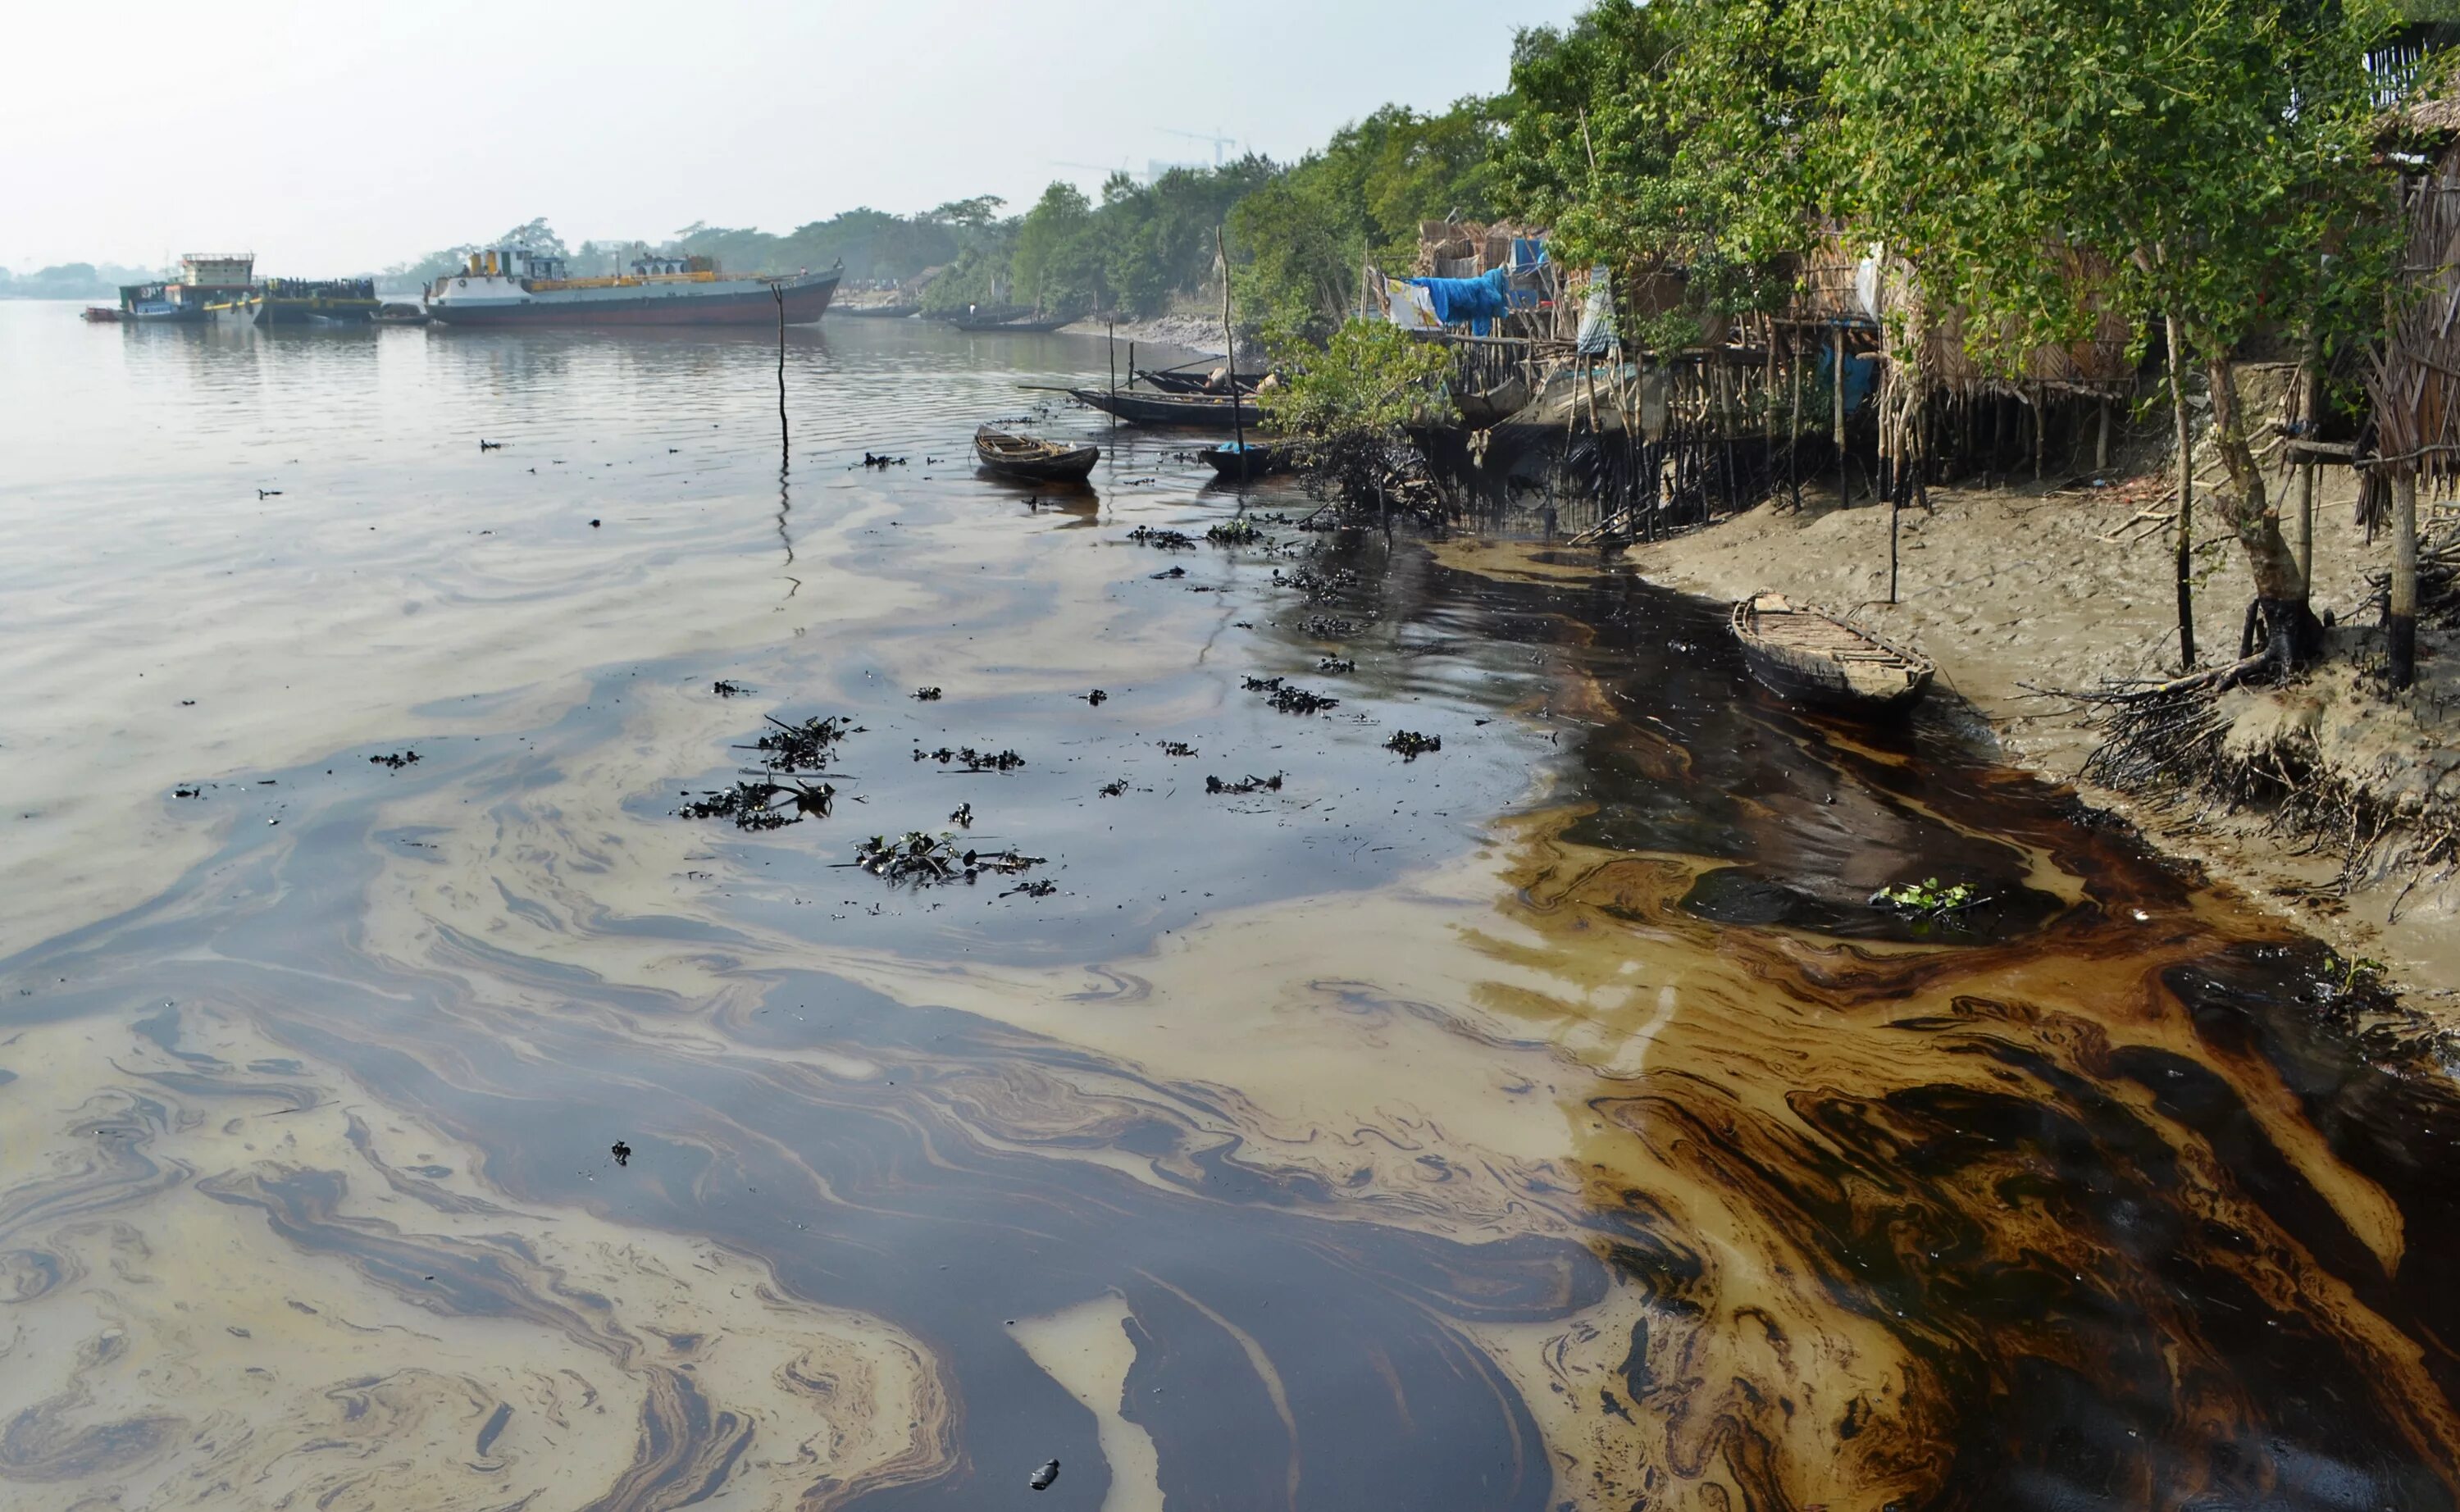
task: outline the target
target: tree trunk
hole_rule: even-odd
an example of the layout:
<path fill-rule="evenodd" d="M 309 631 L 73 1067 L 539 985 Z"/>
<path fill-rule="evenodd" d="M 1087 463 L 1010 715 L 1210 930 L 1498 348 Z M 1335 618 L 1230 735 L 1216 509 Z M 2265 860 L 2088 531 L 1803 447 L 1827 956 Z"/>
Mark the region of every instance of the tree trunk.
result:
<path fill-rule="evenodd" d="M 2184 403 L 2182 367 L 2183 350 L 2174 315 L 2164 316 L 2168 346 L 2168 377 L 2174 415 L 2177 503 L 2174 578 L 2182 672 L 2192 671 L 2196 656 L 2193 615 L 2192 540 L 2194 472 L 2190 429 Z"/>
<path fill-rule="evenodd" d="M 2234 364 L 2225 350 L 2208 350 L 2206 369 L 2213 396 L 2215 443 L 2228 474 L 2228 487 L 2214 492 L 2213 511 L 2231 527 L 2248 563 L 2256 590 L 2255 616 L 2263 627 L 2277 665 L 2282 669 L 2304 664 L 2320 650 L 2322 631 L 2309 606 L 2304 573 L 2280 526 L 2279 504 L 2269 498 L 2263 476 L 2246 437 L 2243 413 L 2234 386 Z"/>

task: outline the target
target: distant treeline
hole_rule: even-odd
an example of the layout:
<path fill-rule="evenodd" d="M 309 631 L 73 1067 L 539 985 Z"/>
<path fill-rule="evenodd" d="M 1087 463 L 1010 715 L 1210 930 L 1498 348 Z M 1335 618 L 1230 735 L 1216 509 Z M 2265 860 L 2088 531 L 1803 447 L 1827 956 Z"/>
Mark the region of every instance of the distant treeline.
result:
<path fill-rule="evenodd" d="M 108 264 L 99 265 L 81 262 L 51 266 L 28 274 L 18 275 L 0 267 L 0 298 L 101 300 L 117 298 L 119 286 L 154 282 L 166 276 L 154 270 Z"/>
<path fill-rule="evenodd" d="M 486 243 L 446 248 L 387 270 L 382 282 L 402 292 L 456 269 L 477 246 L 518 245 L 568 257 L 576 275 L 607 275 L 644 252 L 713 255 L 728 268 L 782 270 L 841 264 L 853 284 L 909 283 L 931 273 L 919 298 L 928 310 L 1013 302 L 1067 314 L 1112 310 L 1126 318 L 1151 318 L 1198 298 L 1219 298 L 1216 233 L 1225 230 L 1242 328 L 1322 338 L 1354 303 L 1362 261 L 1410 262 L 1420 219 L 1491 214 L 1491 161 L 1503 116 L 1497 101 L 1472 98 L 1435 115 L 1390 105 L 1342 130 L 1321 150 L 1286 165 L 1255 155 L 1214 168 L 1177 168 L 1147 183 L 1114 174 L 1094 201 L 1070 182 L 1055 182 L 1021 216 L 992 195 L 956 201 L 908 216 L 859 207 L 782 234 L 696 224 L 658 240 L 565 243 L 541 217 Z"/>

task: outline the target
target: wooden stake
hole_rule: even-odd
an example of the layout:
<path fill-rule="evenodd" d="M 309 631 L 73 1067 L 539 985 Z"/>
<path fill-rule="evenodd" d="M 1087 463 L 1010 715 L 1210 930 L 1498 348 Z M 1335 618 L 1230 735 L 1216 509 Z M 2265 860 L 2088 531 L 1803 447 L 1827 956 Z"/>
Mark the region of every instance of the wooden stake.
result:
<path fill-rule="evenodd" d="M 1229 266 L 1226 256 L 1226 244 L 1220 227 L 1217 226 L 1217 254 L 1221 281 L 1225 351 L 1225 371 L 1233 402 L 1234 438 L 1241 456 L 1240 478 L 1244 481 L 1248 468 L 1243 440 L 1242 404 L 1237 377 L 1235 338 L 1232 328 L 1232 311 Z"/>
<path fill-rule="evenodd" d="M 2314 514 L 2318 464 L 2310 458 L 2301 464 L 2296 549 L 2302 589 L 2311 602 L 2313 586 Z"/>
<path fill-rule="evenodd" d="M 2194 471 L 2188 417 L 2184 403 L 2181 366 L 2181 349 L 2175 314 L 2165 314 L 2170 391 L 2173 403 L 2177 479 L 2177 527 L 2174 575 L 2182 671 L 2192 671 L 2196 657 L 2193 613 L 2192 561 L 2192 535 Z"/>
<path fill-rule="evenodd" d="M 2418 552 L 2416 519 L 2416 480 L 2414 472 L 2405 469 L 2391 479 L 2393 556 L 2388 594 L 2387 628 L 2390 681 L 2397 690 L 2412 686 L 2415 671 Z"/>
<path fill-rule="evenodd" d="M 1115 319 L 1109 324 L 1109 342 L 1107 354 L 1109 363 L 1110 394 L 1113 402 L 1111 414 L 1111 429 L 1115 433 L 1118 421 L 1115 407 L 1117 393 L 1117 357 L 1115 329 Z"/>
<path fill-rule="evenodd" d="M 2094 467 L 2096 474 L 2106 473 L 2109 465 L 2108 461 L 2110 428 L 2110 403 L 2106 395 L 2100 398 Z"/>
<path fill-rule="evenodd" d="M 1845 338 L 1843 325 L 1839 322 L 1833 328 L 1834 438 L 1838 473 L 1838 495 L 1840 507 L 1851 505 L 1851 495 L 1845 429 L 1846 410 Z"/>

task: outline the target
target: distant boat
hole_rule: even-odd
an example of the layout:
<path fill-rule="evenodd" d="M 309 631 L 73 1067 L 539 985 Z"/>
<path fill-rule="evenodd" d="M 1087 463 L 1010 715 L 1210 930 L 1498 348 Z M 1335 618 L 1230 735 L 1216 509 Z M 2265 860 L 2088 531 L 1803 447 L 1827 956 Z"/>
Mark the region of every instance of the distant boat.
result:
<path fill-rule="evenodd" d="M 838 306 L 838 313 L 844 316 L 869 318 L 909 318 L 920 313 L 922 307 L 918 304 L 907 303 L 901 304 L 857 306 Z"/>
<path fill-rule="evenodd" d="M 816 273 L 735 275 L 723 272 L 711 257 L 658 256 L 635 259 L 626 274 L 572 278 L 565 258 L 517 247 L 497 247 L 471 254 L 462 271 L 434 280 L 427 289 L 425 308 L 430 317 L 445 325 L 485 327 L 747 325 L 806 324 L 818 321 L 829 307 L 842 274 L 836 267 Z"/>
<path fill-rule="evenodd" d="M 1253 397 L 1223 394 L 1172 394 L 1132 390 L 1074 389 L 1068 391 L 1081 402 L 1134 424 L 1233 429 L 1235 424 L 1259 427 L 1264 419 Z"/>
<path fill-rule="evenodd" d="M 973 315 L 950 316 L 948 323 L 960 330 L 970 332 L 998 331 L 1026 332 L 1050 332 L 1075 322 L 1079 317 L 1071 315 L 1008 319 L 990 319 Z"/>
<path fill-rule="evenodd" d="M 1094 444 L 1072 445 L 1003 432 L 985 426 L 976 432 L 975 447 L 981 466 L 1005 476 L 1036 482 L 1083 482 L 1099 459 L 1101 450 Z"/>
<path fill-rule="evenodd" d="M 1223 443 L 1203 449 L 1198 456 L 1220 476 L 1235 480 L 1252 480 L 1288 468 L 1295 459 L 1293 448 L 1286 443 L 1249 441 Z"/>
<path fill-rule="evenodd" d="M 402 303 L 385 303 L 371 317 L 378 324 L 389 325 L 420 326 L 428 323 L 429 317 L 418 306 Z"/>
<path fill-rule="evenodd" d="M 90 323 L 120 323 L 123 318 L 122 311 L 117 308 L 107 306 L 89 306 L 82 310 L 80 318 Z"/>
<path fill-rule="evenodd" d="M 1729 621 L 1752 677 L 1789 701 L 1868 716 L 1894 713 L 1911 706 L 1930 685 L 1936 667 L 1928 658 L 1891 644 L 1869 631 L 1815 608 L 1792 604 L 1779 594 L 1762 593 L 1734 604 Z"/>

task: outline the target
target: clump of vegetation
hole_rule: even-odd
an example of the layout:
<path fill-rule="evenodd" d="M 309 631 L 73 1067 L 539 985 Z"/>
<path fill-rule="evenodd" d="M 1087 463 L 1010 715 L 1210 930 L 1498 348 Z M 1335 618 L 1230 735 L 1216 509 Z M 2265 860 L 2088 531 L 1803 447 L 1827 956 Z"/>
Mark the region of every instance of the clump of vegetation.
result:
<path fill-rule="evenodd" d="M 1278 792 L 1283 787 L 1283 774 L 1277 773 L 1268 777 L 1251 775 L 1238 781 L 1225 781 L 1218 777 L 1208 776 L 1206 779 L 1207 794 L 1223 795 L 1248 795 L 1262 791 Z"/>
<path fill-rule="evenodd" d="M 1014 750 L 981 751 L 968 746 L 961 748 L 943 747 L 935 751 L 926 751 L 917 747 L 912 754 L 912 759 L 918 762 L 928 759 L 938 761 L 943 765 L 961 764 L 969 772 L 1006 772 L 1021 768 L 1026 760 Z"/>
<path fill-rule="evenodd" d="M 1443 749 L 1440 737 L 1409 731 L 1402 731 L 1394 734 L 1385 744 L 1385 749 L 1400 754 L 1406 761 L 1413 761 L 1419 755 L 1439 752 Z"/>
<path fill-rule="evenodd" d="M 849 735 L 864 732 L 845 716 L 814 717 L 797 724 L 789 724 L 771 716 L 768 721 L 774 728 L 757 739 L 753 749 L 763 754 L 762 766 L 776 772 L 816 771 L 825 767 L 837 745 Z"/>
<path fill-rule="evenodd" d="M 1959 915 L 1990 901 L 1989 896 L 1968 882 L 1943 885 L 1933 876 L 1922 881 L 1874 891 L 1869 900 L 1871 905 L 1887 907 L 1908 918 L 1945 919 Z"/>
<path fill-rule="evenodd" d="M 1336 568 L 1326 571 L 1302 566 L 1286 574 L 1276 569 L 1272 580 L 1276 586 L 1296 588 L 1309 604 L 1321 605 L 1333 602 L 1361 582 L 1359 575 L 1353 568 Z"/>
<path fill-rule="evenodd" d="M 1129 532 L 1128 539 L 1140 544 L 1166 550 L 1193 550 L 1196 545 L 1195 540 L 1183 532 L 1174 529 L 1138 525 Z"/>
<path fill-rule="evenodd" d="M 1318 667 L 1320 671 L 1328 674 L 1347 674 L 1355 671 L 1354 661 L 1347 658 L 1325 656 L 1319 659 Z"/>
<path fill-rule="evenodd" d="M 1243 516 L 1212 524 L 1206 531 L 1206 540 L 1219 545 L 1250 545 L 1262 543 L 1266 539 L 1263 531 L 1251 520 Z"/>
<path fill-rule="evenodd" d="M 753 692 L 750 687 L 720 678 L 713 683 L 712 690 L 716 696 L 723 698 L 730 698 L 746 695 Z"/>
<path fill-rule="evenodd" d="M 1129 783 L 1124 777 L 1103 784 L 1097 791 L 1099 796 L 1107 798 L 1122 796 L 1128 791 Z"/>
<path fill-rule="evenodd" d="M 371 764 L 380 765 L 397 771 L 421 760 L 419 755 L 414 749 L 406 752 L 372 756 L 369 758 Z"/>
<path fill-rule="evenodd" d="M 759 832 L 781 828 L 809 817 L 829 817 L 835 791 L 831 785 L 797 781 L 790 785 L 749 780 L 736 782 L 732 788 L 705 792 L 700 799 L 688 802 L 676 812 L 688 819 L 730 818 L 740 830 Z M 779 799 L 791 799 L 790 803 L 780 807 Z"/>
<path fill-rule="evenodd" d="M 973 812 L 969 801 L 962 804 L 949 815 L 949 822 L 961 828 L 969 828 L 973 820 Z"/>
<path fill-rule="evenodd" d="M 1243 679 L 1246 691 L 1267 693 L 1267 701 L 1279 712 L 1303 715 L 1311 715 L 1338 706 L 1340 699 L 1319 694 L 1295 685 L 1288 684 L 1280 676 L 1259 678 L 1251 676 Z"/>
<path fill-rule="evenodd" d="M 1355 633 L 1360 628 L 1358 622 L 1345 618 L 1332 616 L 1311 616 L 1303 621 L 1302 628 L 1308 636 L 1319 639 L 1340 639 Z"/>
<path fill-rule="evenodd" d="M 1175 757 L 1192 757 L 1198 754 L 1195 747 L 1185 742 L 1173 740 L 1163 740 L 1156 742 L 1157 747 L 1166 755 Z"/>
<path fill-rule="evenodd" d="M 870 837 L 857 846 L 855 865 L 890 883 L 925 886 L 956 882 L 972 883 L 982 874 L 1015 875 L 1042 863 L 1045 858 L 1026 856 L 1012 848 L 1002 852 L 959 851 L 950 835 L 912 831 L 893 840 L 880 836 Z"/>
<path fill-rule="evenodd" d="M 1289 383 L 1264 399 L 1269 418 L 1283 431 L 1307 437 L 1305 482 L 1313 495 L 1387 515 L 1394 502 L 1410 509 L 1439 502 L 1440 491 L 1410 432 L 1449 423 L 1458 415 L 1448 388 L 1453 360 L 1441 346 L 1418 341 L 1384 321 L 1351 320 L 1336 330 L 1321 351 L 1304 352 L 1304 365 Z"/>
<path fill-rule="evenodd" d="M 911 696 L 917 701 L 928 702 L 941 700 L 943 696 L 943 688 L 936 686 L 919 687 Z"/>

